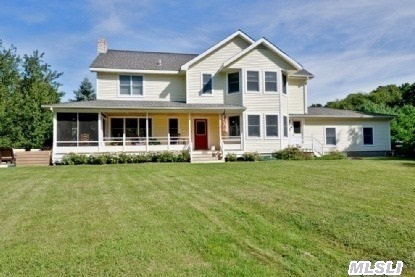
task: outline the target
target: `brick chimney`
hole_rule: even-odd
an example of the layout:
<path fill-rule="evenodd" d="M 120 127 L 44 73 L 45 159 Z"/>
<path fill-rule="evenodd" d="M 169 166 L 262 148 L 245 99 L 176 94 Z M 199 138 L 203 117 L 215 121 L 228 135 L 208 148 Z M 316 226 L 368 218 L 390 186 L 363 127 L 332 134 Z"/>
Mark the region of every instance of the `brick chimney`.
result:
<path fill-rule="evenodd" d="M 102 53 L 106 53 L 108 49 L 108 45 L 105 39 L 104 38 L 100 38 L 98 39 L 97 48 L 98 54 Z"/>

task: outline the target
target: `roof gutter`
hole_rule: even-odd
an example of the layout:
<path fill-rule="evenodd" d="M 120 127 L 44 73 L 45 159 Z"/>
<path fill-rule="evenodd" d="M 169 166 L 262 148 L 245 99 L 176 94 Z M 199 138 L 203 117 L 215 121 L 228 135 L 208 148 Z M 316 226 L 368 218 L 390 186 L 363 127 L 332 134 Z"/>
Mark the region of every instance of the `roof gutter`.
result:
<path fill-rule="evenodd" d="M 158 70 L 144 70 L 124 69 L 119 69 L 101 68 L 90 68 L 90 71 L 93 72 L 100 72 L 119 73 L 138 73 L 157 74 L 170 74 L 168 75 L 174 74 L 178 74 L 181 72 L 179 71 Z"/>

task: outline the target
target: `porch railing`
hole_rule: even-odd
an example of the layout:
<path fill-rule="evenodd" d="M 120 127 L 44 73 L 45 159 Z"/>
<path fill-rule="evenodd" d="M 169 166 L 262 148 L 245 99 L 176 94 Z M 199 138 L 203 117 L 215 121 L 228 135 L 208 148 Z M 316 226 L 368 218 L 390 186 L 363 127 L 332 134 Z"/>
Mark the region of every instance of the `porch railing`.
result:
<path fill-rule="evenodd" d="M 324 155 L 324 145 L 318 139 L 313 136 L 309 137 L 304 137 L 303 142 L 302 146 L 301 144 L 302 149 L 308 150 L 308 149 L 312 151 L 314 154 L 315 155 L 319 157 L 320 156 Z"/>
<path fill-rule="evenodd" d="M 103 141 L 57 141 L 56 144 L 57 147 L 79 148 L 79 149 L 91 147 L 96 147 L 100 150 L 97 151 L 105 151 L 114 149 L 118 149 L 115 151 L 125 151 L 130 150 L 134 151 L 169 150 L 182 150 L 188 143 L 188 138 L 181 137 L 177 136 L 172 136 L 168 135 L 167 137 L 125 137 L 127 136 L 119 137 L 103 137 Z"/>
<path fill-rule="evenodd" d="M 103 137 L 103 146 L 138 146 L 143 145 L 141 146 L 152 145 L 163 145 L 167 146 L 176 145 L 181 145 L 186 146 L 188 139 L 186 138 L 174 136 L 160 137 L 127 137 Z"/>
<path fill-rule="evenodd" d="M 244 150 L 243 137 L 243 133 L 242 133 L 238 136 L 222 136 L 222 138 L 223 148 L 221 144 L 221 147 L 225 150 Z"/>

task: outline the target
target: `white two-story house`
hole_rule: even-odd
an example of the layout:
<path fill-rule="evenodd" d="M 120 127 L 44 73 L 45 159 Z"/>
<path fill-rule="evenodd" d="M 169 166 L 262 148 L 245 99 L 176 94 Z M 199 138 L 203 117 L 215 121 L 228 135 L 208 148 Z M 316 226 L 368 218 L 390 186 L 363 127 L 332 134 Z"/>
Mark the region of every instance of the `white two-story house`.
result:
<path fill-rule="evenodd" d="M 257 151 L 264 155 L 291 145 L 298 145 L 319 155 L 334 150 L 361 153 L 379 153 L 390 150 L 390 116 L 364 114 L 359 112 L 307 107 L 307 84 L 314 76 L 299 63 L 266 39 L 262 38 L 256 41 L 241 31 L 237 31 L 200 54 L 186 54 L 151 52 L 112 50 L 108 49 L 106 40 L 98 40 L 98 55 L 89 68 L 98 75 L 96 87 L 97 100 L 91 101 L 62 103 L 43 106 L 51 109 L 54 114 L 53 161 L 59 161 L 63 155 L 70 152 L 91 154 L 95 153 L 116 152 L 134 153 L 166 150 L 175 151 L 187 149 L 193 154 L 220 151 L 223 157 L 230 152 L 238 154 Z"/>

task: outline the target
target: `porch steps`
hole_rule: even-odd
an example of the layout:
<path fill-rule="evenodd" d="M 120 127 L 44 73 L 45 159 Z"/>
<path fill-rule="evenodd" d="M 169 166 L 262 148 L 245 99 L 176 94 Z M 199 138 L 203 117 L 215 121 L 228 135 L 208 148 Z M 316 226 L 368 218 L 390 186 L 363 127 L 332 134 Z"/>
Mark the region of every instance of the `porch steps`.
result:
<path fill-rule="evenodd" d="M 213 151 L 205 150 L 207 151 L 194 151 L 192 152 L 192 156 L 191 163 L 221 163 L 225 161 L 223 160 L 219 160 L 216 151 L 216 155 L 213 155 Z"/>

